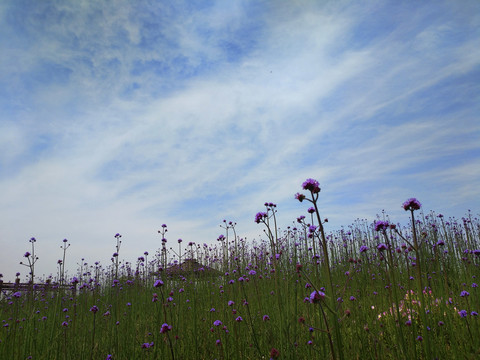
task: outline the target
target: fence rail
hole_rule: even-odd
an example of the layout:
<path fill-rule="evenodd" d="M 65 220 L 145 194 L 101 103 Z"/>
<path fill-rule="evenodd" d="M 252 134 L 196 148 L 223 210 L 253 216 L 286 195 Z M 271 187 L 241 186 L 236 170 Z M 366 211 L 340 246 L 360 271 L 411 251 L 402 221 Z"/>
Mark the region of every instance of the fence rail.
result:
<path fill-rule="evenodd" d="M 45 283 L 25 283 L 15 282 L 13 283 L 0 281 L 0 294 L 5 295 L 14 294 L 12 293 L 19 292 L 33 293 L 36 292 L 53 292 L 63 290 L 72 291 L 72 297 L 76 295 L 77 288 L 76 284 L 60 284 L 47 282 Z"/>

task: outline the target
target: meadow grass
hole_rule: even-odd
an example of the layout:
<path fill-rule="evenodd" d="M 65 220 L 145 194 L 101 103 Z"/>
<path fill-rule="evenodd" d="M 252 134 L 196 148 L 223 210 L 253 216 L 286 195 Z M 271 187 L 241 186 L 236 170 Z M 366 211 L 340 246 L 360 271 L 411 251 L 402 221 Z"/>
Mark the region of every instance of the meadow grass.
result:
<path fill-rule="evenodd" d="M 146 252 L 133 264 L 120 261 L 120 234 L 116 235 L 115 258 L 110 266 L 82 263 L 75 277 L 64 279 L 66 240 L 57 276 L 51 278 L 54 284 L 69 283 L 73 289 L 63 288 L 36 291 L 4 291 L 0 300 L 0 359 L 305 359 L 309 358 L 362 359 L 471 359 L 480 357 L 480 331 L 478 315 L 480 299 L 477 285 L 480 259 L 480 221 L 469 214 L 461 220 L 445 219 L 442 215 L 414 213 L 421 205 L 409 200 L 404 204 L 407 226 L 394 225 L 386 215 L 372 224 L 360 220 L 340 231 L 328 233 L 325 228 L 328 222 L 320 217 L 317 201 L 320 190 L 315 180 L 308 179 L 303 186 L 308 195 L 296 194 L 297 200 L 310 202 L 313 206 L 291 226 L 281 232 L 276 225 L 276 204 L 267 203 L 265 212 L 258 213 L 254 220 L 265 228 L 266 239 L 250 242 L 236 236 L 235 224 L 224 222 L 225 235 L 220 236 L 215 246 L 190 243 L 182 252 L 180 240 L 176 259 L 196 259 L 205 267 L 182 273 L 168 272 L 173 250 L 167 250 L 166 225 L 159 231 L 163 245 L 150 261 Z"/>

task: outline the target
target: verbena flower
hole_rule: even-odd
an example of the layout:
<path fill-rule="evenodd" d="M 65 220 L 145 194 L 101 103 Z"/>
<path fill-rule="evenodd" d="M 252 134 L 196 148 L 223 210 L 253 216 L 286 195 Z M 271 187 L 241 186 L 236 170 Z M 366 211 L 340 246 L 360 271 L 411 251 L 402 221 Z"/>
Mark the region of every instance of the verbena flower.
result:
<path fill-rule="evenodd" d="M 379 232 L 380 231 L 386 230 L 389 226 L 389 223 L 386 221 L 382 221 L 380 220 L 375 222 L 375 231 Z"/>
<path fill-rule="evenodd" d="M 154 284 L 154 287 L 160 287 L 164 285 L 163 281 L 159 279 L 160 280 L 156 280 Z"/>
<path fill-rule="evenodd" d="M 362 246 L 361 246 L 359 250 L 360 252 L 361 253 L 366 252 L 368 249 L 368 247 L 364 245 Z"/>
<path fill-rule="evenodd" d="M 280 352 L 276 348 L 272 348 L 270 352 L 270 357 L 271 359 L 275 359 L 279 357 L 280 356 Z"/>
<path fill-rule="evenodd" d="M 297 193 L 295 195 L 295 199 L 301 202 L 307 197 L 303 194 Z"/>
<path fill-rule="evenodd" d="M 30 256 L 31 254 L 31 253 L 27 251 L 24 255 L 25 258 L 26 256 L 26 258 Z"/>
<path fill-rule="evenodd" d="M 98 310 L 99 310 L 97 306 L 95 305 L 91 307 L 90 309 L 91 313 L 92 311 L 95 315 Z"/>
<path fill-rule="evenodd" d="M 382 243 L 378 245 L 377 248 L 380 252 L 381 251 L 387 250 L 387 245 L 383 243 Z"/>
<path fill-rule="evenodd" d="M 166 323 L 162 324 L 160 332 L 161 333 L 166 333 L 172 329 L 172 326 L 171 326 Z"/>
<path fill-rule="evenodd" d="M 316 180 L 309 178 L 302 184 L 302 188 L 305 190 L 308 190 L 312 192 L 313 193 L 319 193 L 320 191 L 319 182 Z"/>
<path fill-rule="evenodd" d="M 255 221 L 256 223 L 260 223 L 262 220 L 268 216 L 267 213 L 263 212 L 258 212 L 255 217 Z"/>
<path fill-rule="evenodd" d="M 465 318 L 467 315 L 467 311 L 465 310 L 460 310 L 459 312 L 458 310 L 458 315 L 459 313 L 460 317 Z"/>
<path fill-rule="evenodd" d="M 217 327 L 222 325 L 222 322 L 219 320 L 215 320 L 213 324 Z"/>
<path fill-rule="evenodd" d="M 463 297 L 468 297 L 470 295 L 469 292 L 468 292 L 464 290 L 465 291 L 461 291 L 460 296 Z"/>
<path fill-rule="evenodd" d="M 419 210 L 421 207 L 421 203 L 415 198 L 410 198 L 404 202 L 402 206 L 405 210 L 406 211 L 410 210 L 414 211 L 415 210 Z"/>
<path fill-rule="evenodd" d="M 310 297 L 309 298 L 311 303 L 318 303 L 322 301 L 325 297 L 325 293 L 324 293 L 320 291 L 313 291 L 310 295 Z"/>

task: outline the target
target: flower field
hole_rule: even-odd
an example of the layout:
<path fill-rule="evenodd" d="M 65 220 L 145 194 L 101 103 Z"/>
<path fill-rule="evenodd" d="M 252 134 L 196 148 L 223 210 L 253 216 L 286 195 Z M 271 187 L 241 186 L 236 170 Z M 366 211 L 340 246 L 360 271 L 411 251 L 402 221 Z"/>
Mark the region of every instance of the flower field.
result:
<path fill-rule="evenodd" d="M 372 223 L 358 221 L 340 231 L 328 232 L 328 221 L 321 216 L 319 197 L 320 189 L 317 180 L 307 179 L 303 184 L 303 193 L 296 193 L 295 198 L 305 204 L 305 215 L 298 218 L 294 225 L 280 231 L 276 220 L 277 206 L 269 202 L 253 219 L 265 232 L 265 239 L 248 243 L 235 233 L 235 223 L 224 221 L 225 234 L 220 236 L 215 246 L 167 239 L 167 225 L 158 230 L 163 244 L 156 254 L 140 253 L 136 264 L 121 261 L 121 235 L 116 233 L 112 263 L 107 265 L 83 263 L 74 277 L 65 278 L 68 241 L 63 242 L 63 259 L 58 262 L 56 275 L 40 281 L 34 277 L 36 239 L 30 239 L 32 249 L 24 254 L 24 263 L 30 269 L 32 283 L 25 287 L 2 288 L 0 299 L 0 359 L 300 359 L 474 359 L 480 357 L 480 295 L 477 284 L 480 276 L 480 220 L 470 213 L 458 220 L 433 213 L 423 214 L 419 200 L 409 199 L 403 203 L 405 217 L 394 221 L 387 216 Z"/>

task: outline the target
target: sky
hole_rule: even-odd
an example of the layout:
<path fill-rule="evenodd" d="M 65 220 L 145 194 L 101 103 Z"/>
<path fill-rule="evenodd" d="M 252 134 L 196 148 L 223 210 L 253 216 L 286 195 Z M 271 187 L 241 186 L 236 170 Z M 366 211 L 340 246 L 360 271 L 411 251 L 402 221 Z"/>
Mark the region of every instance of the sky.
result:
<path fill-rule="evenodd" d="M 147 250 L 151 255 L 162 245 L 158 230 L 167 223 L 167 245 L 177 247 L 177 239 L 215 246 L 224 220 L 236 222 L 236 233 L 249 241 L 263 239 L 263 227 L 253 221 L 256 213 L 264 210 L 265 201 L 277 204 L 279 228 L 285 229 L 309 208 L 293 198 L 308 177 L 319 180 L 321 188 L 319 203 L 321 216 L 329 219 L 325 230 L 336 231 L 362 218 L 372 222 L 384 210 L 394 222 L 408 224 L 409 216 L 400 206 L 409 197 L 417 197 L 425 210 L 461 218 L 470 210 L 477 217 L 480 205 L 480 1 L 221 1 L 125 1 L 40 1 L 8 0 L 0 2 L 0 271 L 6 280 L 12 280 L 17 270 L 25 280 L 29 269 L 19 264 L 30 247 L 29 238 L 36 237 L 36 276 L 56 274 L 63 239 L 69 239 L 66 266 L 73 275 L 81 261 L 108 265 L 115 248 L 115 233 L 123 234 L 119 258 L 133 262 Z"/>

